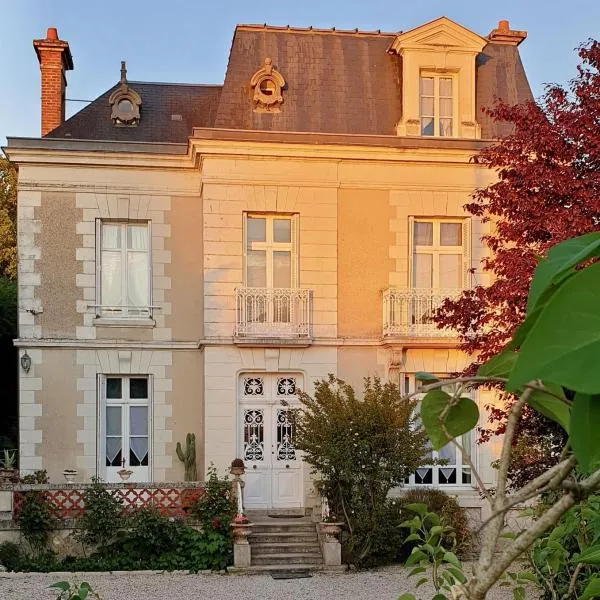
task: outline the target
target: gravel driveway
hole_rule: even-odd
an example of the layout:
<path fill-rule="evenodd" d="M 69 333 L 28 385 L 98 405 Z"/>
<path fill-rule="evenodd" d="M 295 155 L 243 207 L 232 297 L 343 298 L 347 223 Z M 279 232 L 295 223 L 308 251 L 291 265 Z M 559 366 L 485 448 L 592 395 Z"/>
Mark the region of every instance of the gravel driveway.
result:
<path fill-rule="evenodd" d="M 316 574 L 311 578 L 288 580 L 275 580 L 266 575 L 239 576 L 214 574 L 208 575 L 160 574 L 135 573 L 127 574 L 81 574 L 74 577 L 80 581 L 88 581 L 104 600 L 161 600 L 165 599 L 256 600 L 396 600 L 399 595 L 407 591 L 414 591 L 412 587 L 416 579 L 406 580 L 407 570 L 401 567 L 392 567 L 374 571 L 339 574 Z M 46 587 L 50 584 L 68 577 L 64 574 L 16 573 L 0 573 L 0 600 L 51 600 L 57 595 Z M 507 600 L 512 597 L 511 591 L 505 588 L 496 590 L 487 597 L 491 600 Z M 424 585 L 419 591 L 420 598 L 432 598 L 433 592 Z"/>

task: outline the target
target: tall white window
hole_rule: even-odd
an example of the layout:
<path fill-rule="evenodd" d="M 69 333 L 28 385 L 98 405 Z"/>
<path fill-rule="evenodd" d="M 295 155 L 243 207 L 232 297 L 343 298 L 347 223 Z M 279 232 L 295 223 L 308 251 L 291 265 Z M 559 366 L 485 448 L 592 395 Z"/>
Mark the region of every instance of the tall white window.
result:
<path fill-rule="evenodd" d="M 150 401 L 149 378 L 145 376 L 102 376 L 100 405 L 101 409 L 101 457 L 100 462 L 101 472 L 105 472 L 107 481 L 119 481 L 118 471 L 124 468 L 133 471 L 133 480 L 142 481 L 150 481 L 150 455 L 151 451 L 150 436 Z"/>
<path fill-rule="evenodd" d="M 294 216 L 272 215 L 246 215 L 245 222 L 245 283 L 247 287 L 256 288 L 290 288 L 297 287 L 297 255 L 295 230 L 296 226 L 296 220 Z"/>
<path fill-rule="evenodd" d="M 418 468 L 408 481 L 409 485 L 439 487 L 462 486 L 472 486 L 472 475 L 468 457 L 476 465 L 476 446 L 474 442 L 474 431 L 470 431 L 457 440 L 460 444 L 464 452 L 461 452 L 455 444 L 449 443 L 438 451 L 429 450 L 428 456 L 432 462 L 440 460 L 444 464 L 424 465 Z M 419 389 L 419 385 L 414 376 L 409 374 L 402 376 L 404 392 L 407 394 Z M 454 390 L 447 389 L 449 394 Z M 467 397 L 469 394 L 462 393 Z"/>
<path fill-rule="evenodd" d="M 97 259 L 98 275 L 97 287 L 100 291 L 100 303 L 99 312 L 106 316 L 129 317 L 142 317 L 150 315 L 151 293 L 150 226 L 148 222 L 98 222 L 98 255 Z"/>
<path fill-rule="evenodd" d="M 455 86 L 453 77 L 449 75 L 427 75 L 420 76 L 420 104 L 421 126 L 421 136 L 453 137 L 455 122 L 454 115 Z"/>
<path fill-rule="evenodd" d="M 411 219 L 412 225 L 412 247 L 411 282 L 412 288 L 444 291 L 464 289 L 468 284 L 470 262 L 469 241 L 469 220 L 455 220 Z"/>

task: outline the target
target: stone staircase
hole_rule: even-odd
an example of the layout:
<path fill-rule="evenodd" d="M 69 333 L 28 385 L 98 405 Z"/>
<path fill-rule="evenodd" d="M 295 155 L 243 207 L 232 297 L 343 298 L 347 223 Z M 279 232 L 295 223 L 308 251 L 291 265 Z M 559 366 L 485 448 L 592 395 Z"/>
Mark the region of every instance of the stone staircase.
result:
<path fill-rule="evenodd" d="M 264 515 L 250 516 L 253 523 L 252 532 L 248 539 L 251 547 L 251 571 L 263 572 L 283 570 L 288 571 L 323 570 L 323 557 L 317 535 L 316 524 L 307 517 L 293 518 L 275 518 Z"/>

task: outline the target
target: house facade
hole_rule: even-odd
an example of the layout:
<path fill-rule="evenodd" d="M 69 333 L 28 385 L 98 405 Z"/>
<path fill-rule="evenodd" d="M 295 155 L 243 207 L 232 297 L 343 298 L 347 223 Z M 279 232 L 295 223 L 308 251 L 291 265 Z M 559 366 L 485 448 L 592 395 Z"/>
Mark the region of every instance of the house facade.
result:
<path fill-rule="evenodd" d="M 184 472 L 174 448 L 190 431 L 196 434 L 199 472 L 213 462 L 222 472 L 236 456 L 246 463 L 245 503 L 252 508 L 310 508 L 317 504 L 309 473 L 294 445 L 289 411 L 297 404 L 297 390 L 312 392 L 314 382 L 333 373 L 361 390 L 363 377 L 377 375 L 412 392 L 418 370 L 444 375 L 461 370 L 471 359 L 460 352 L 453 331 L 436 329 L 429 317 L 442 300 L 487 279 L 480 262 L 487 252 L 481 239 L 489 227 L 463 210 L 474 189 L 492 183 L 494 174 L 470 160 L 480 149 L 508 131 L 481 111 L 498 97 L 511 104 L 532 98 L 517 47 L 527 35 L 503 22 L 483 37 L 443 17 L 402 34 L 239 25 L 236 29 L 223 85 L 195 85 L 130 81 L 123 63 L 118 83 L 65 122 L 64 113 L 66 77 L 73 64 L 69 46 L 53 29 L 33 44 L 40 62 L 42 85 L 42 137 L 9 139 L 6 153 L 19 167 L 18 211 L 20 398 L 20 464 L 23 471 L 45 469 L 58 482 L 65 468 L 77 469 L 80 481 L 95 476 L 114 482 L 123 466 L 132 471 L 131 481 L 179 481 Z M 457 494 L 465 505 L 479 505 L 469 467 L 451 445 L 439 452 L 447 464 L 419 469 L 410 484 L 441 487 Z M 480 446 L 468 435 L 462 440 L 489 483 L 493 480 L 494 445 Z M 481 391 L 475 398 L 482 408 L 492 400 Z"/>

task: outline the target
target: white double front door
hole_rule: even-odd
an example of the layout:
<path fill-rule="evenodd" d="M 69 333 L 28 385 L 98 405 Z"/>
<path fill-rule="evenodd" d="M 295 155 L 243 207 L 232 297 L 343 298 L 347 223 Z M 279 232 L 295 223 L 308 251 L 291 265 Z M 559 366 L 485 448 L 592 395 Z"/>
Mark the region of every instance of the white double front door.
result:
<path fill-rule="evenodd" d="M 294 446 L 295 429 L 293 415 L 298 406 L 297 392 L 301 385 L 300 376 L 281 374 L 247 374 L 240 377 L 239 426 L 240 454 L 246 466 L 244 500 L 246 508 L 290 508 L 301 507 L 303 498 L 302 474 L 303 470 L 301 456 Z"/>

